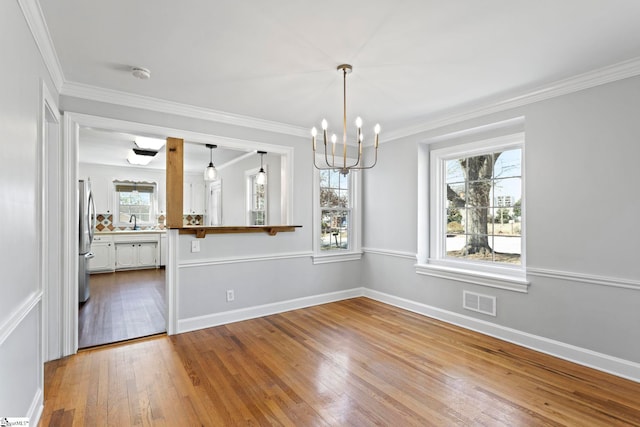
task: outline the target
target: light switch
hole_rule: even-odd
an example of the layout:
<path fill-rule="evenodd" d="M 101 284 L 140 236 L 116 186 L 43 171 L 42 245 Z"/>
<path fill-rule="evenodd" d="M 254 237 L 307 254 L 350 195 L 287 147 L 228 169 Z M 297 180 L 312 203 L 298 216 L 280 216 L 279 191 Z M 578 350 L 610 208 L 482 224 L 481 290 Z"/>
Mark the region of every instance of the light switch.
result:
<path fill-rule="evenodd" d="M 200 250 L 200 242 L 197 240 L 195 240 L 191 242 L 191 251 L 192 253 L 201 251 Z"/>

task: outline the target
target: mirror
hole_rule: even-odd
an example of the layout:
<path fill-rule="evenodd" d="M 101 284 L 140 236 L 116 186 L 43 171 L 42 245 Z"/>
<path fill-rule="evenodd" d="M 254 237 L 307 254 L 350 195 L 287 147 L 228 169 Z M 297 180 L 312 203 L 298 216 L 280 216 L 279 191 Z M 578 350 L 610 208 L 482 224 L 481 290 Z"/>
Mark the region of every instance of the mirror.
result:
<path fill-rule="evenodd" d="M 274 225 L 286 224 L 286 216 L 282 209 L 283 186 L 282 177 L 286 175 L 282 154 L 269 152 L 263 156 L 263 165 L 267 178 L 263 186 L 255 182 L 261 166 L 260 155 L 251 147 L 229 147 L 223 143 L 211 142 L 218 146 L 210 151 L 204 142 L 191 141 L 185 137 L 184 148 L 184 176 L 183 209 L 185 225 L 225 226 Z M 151 158 L 147 165 L 132 165 L 127 160 L 127 156 L 136 146 L 134 142 L 136 136 L 154 137 L 154 135 L 140 135 L 81 126 L 79 132 L 79 160 L 78 179 L 91 179 L 96 202 L 97 213 L 107 218 L 113 212 L 113 180 L 121 180 L 156 183 L 158 190 L 155 198 L 158 228 L 163 228 L 166 209 L 165 177 L 166 159 L 164 146 Z M 217 180 L 205 181 L 204 172 L 210 161 L 210 156 L 217 171 Z"/>

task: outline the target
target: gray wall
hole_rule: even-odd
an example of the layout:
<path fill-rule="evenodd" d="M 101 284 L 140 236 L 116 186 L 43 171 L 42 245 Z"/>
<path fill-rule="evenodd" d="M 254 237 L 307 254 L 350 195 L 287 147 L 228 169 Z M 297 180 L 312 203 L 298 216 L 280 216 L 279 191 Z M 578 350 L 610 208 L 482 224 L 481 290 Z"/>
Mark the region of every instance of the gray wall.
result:
<path fill-rule="evenodd" d="M 366 253 L 363 267 L 363 284 L 371 289 L 424 304 L 437 309 L 460 314 L 634 362 L 640 362 L 640 272 L 637 218 L 640 208 L 637 187 L 640 182 L 640 119 L 640 78 L 636 77 L 608 84 L 407 138 L 382 145 L 379 165 L 366 175 L 364 194 L 365 212 L 364 247 L 415 254 L 417 218 L 417 144 L 436 136 L 520 116 L 525 116 L 525 141 L 526 254 L 531 284 L 527 295 L 416 274 L 413 260 L 386 254 Z M 497 297 L 498 316 L 494 318 L 461 309 L 463 288 Z M 564 222 L 556 219 L 561 215 L 568 217 Z"/>
<path fill-rule="evenodd" d="M 0 39 L 0 49 L 3 65 L 0 69 L 0 80 L 2 84 L 2 94 L 0 98 L 0 133 L 3 139 L 0 160 L 0 267 L 1 278 L 0 285 L 0 378 L 3 385 L 0 389 L 0 415 L 5 416 L 32 416 L 42 409 L 42 302 L 38 264 L 40 257 L 39 247 L 38 182 L 39 120 L 41 104 L 41 85 L 43 79 L 56 97 L 55 88 L 48 76 L 39 52 L 17 1 L 2 1 L 0 5 L 0 25 L 3 35 Z"/>

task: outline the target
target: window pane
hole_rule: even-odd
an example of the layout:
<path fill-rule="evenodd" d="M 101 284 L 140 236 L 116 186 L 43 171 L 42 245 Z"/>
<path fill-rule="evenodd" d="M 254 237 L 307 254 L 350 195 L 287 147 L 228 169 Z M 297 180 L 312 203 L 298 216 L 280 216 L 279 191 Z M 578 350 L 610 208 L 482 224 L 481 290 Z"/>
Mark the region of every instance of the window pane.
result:
<path fill-rule="evenodd" d="M 339 189 L 340 187 L 340 180 L 341 176 L 339 172 L 334 170 L 325 171 L 328 173 L 328 180 L 324 186 L 331 188 Z"/>
<path fill-rule="evenodd" d="M 467 206 L 472 207 L 490 207 L 490 197 L 492 186 L 492 182 L 489 180 L 483 180 L 481 181 L 472 181 L 468 183 L 466 195 L 466 202 Z"/>
<path fill-rule="evenodd" d="M 263 211 L 252 211 L 251 214 L 251 220 L 253 225 L 265 225 L 265 212 Z"/>
<path fill-rule="evenodd" d="M 340 249 L 349 249 L 349 238 L 348 234 L 349 226 L 349 219 L 350 211 L 346 210 L 322 210 L 321 218 L 322 217 L 321 245 L 321 250 Z"/>
<path fill-rule="evenodd" d="M 494 181 L 493 196 L 493 206 L 498 207 L 505 207 L 509 208 L 514 206 L 517 201 L 521 199 L 522 189 L 522 182 L 520 177 L 515 178 L 497 179 Z"/>
<path fill-rule="evenodd" d="M 465 179 L 464 174 L 461 164 L 461 162 L 457 159 L 453 160 L 449 160 L 445 162 L 446 170 L 446 183 L 460 183 L 460 182 L 464 183 Z"/>
<path fill-rule="evenodd" d="M 462 166 L 464 167 L 467 173 L 466 178 L 469 181 L 478 181 L 491 179 L 493 176 L 493 155 L 490 154 L 467 158 L 461 161 Z"/>
<path fill-rule="evenodd" d="M 448 235 L 446 239 L 446 255 L 450 257 L 462 257 L 462 250 L 466 244 L 466 235 Z"/>
<path fill-rule="evenodd" d="M 447 184 L 447 202 L 446 207 L 452 207 L 461 208 L 465 207 L 466 201 L 465 202 L 466 188 L 466 184 L 464 183 Z"/>
<path fill-rule="evenodd" d="M 466 210 L 465 221 L 463 225 L 466 233 L 471 235 L 476 234 L 493 234 L 492 213 L 491 208 L 470 208 Z"/>
<path fill-rule="evenodd" d="M 451 208 L 447 210 L 447 234 L 464 234 L 464 228 L 466 211 L 465 209 Z"/>
<path fill-rule="evenodd" d="M 495 260 L 498 262 L 503 262 L 513 264 L 521 264 L 521 238 L 513 236 L 494 236 L 492 245 L 494 252 Z"/>
<path fill-rule="evenodd" d="M 493 153 L 496 158 L 494 169 L 494 178 L 520 177 L 522 175 L 521 170 L 522 149 L 513 149 L 498 153 Z"/>

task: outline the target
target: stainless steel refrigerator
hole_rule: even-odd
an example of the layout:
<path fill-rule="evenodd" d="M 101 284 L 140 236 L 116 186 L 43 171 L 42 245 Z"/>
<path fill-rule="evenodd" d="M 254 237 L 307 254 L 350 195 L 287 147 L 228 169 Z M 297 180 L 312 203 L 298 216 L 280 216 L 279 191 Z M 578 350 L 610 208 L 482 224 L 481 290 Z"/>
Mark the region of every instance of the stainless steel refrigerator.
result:
<path fill-rule="evenodd" d="M 78 185 L 79 195 L 79 259 L 78 278 L 79 302 L 86 302 L 90 295 L 89 279 L 90 280 L 88 265 L 90 259 L 94 256 L 91 250 L 91 246 L 94 234 L 96 217 L 94 200 L 92 195 L 90 181 L 80 180 Z"/>

